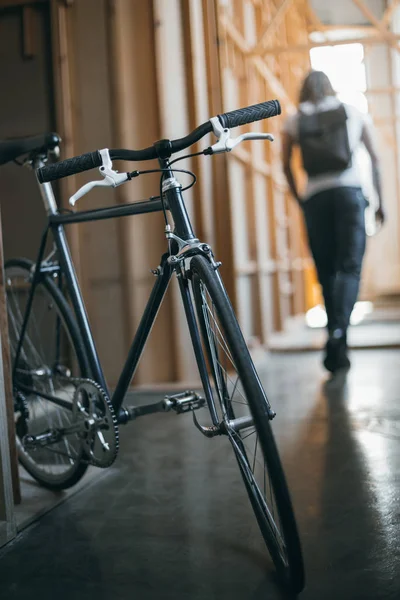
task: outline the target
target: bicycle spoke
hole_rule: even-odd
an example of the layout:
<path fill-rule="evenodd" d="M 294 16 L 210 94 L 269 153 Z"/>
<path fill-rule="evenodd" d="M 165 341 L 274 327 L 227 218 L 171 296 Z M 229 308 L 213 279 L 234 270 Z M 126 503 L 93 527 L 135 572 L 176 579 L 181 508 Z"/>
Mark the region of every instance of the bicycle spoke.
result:
<path fill-rule="evenodd" d="M 68 429 L 71 424 L 72 412 L 52 401 L 48 396 L 70 401 L 72 407 L 75 385 L 60 379 L 54 368 L 62 363 L 73 373 L 75 366 L 79 364 L 71 351 L 73 347 L 68 330 L 54 298 L 40 281 L 36 289 L 21 349 L 19 364 L 16 370 L 16 377 L 29 388 L 35 389 L 35 393 L 26 394 L 24 403 L 29 415 L 23 426 L 23 431 L 34 437 L 43 433 Z M 58 441 L 48 445 L 33 448 L 23 446 L 22 439 L 16 439 L 20 455 L 27 460 L 26 466 L 34 470 L 34 475 L 40 479 L 41 474 L 58 479 L 74 472 L 82 454 L 82 440 L 77 433 L 61 436 Z M 10 334 L 10 349 L 13 358 L 15 355 L 29 295 L 30 276 L 22 276 L 23 267 L 15 267 L 7 277 L 7 298 Z"/>
<path fill-rule="evenodd" d="M 213 366 L 216 388 L 222 411 L 223 419 L 235 418 L 235 411 L 239 410 L 238 417 L 249 415 L 249 403 L 241 384 L 240 378 L 228 344 L 226 340 L 216 312 L 215 306 L 207 290 L 201 285 L 202 311 L 205 328 L 209 342 L 210 358 Z M 254 490 L 257 498 L 268 521 L 271 532 L 283 555 L 285 546 L 280 529 L 280 522 L 276 515 L 276 506 L 271 479 L 259 441 L 259 437 L 255 427 L 237 432 L 230 432 L 229 436 L 239 456 L 250 485 Z"/>

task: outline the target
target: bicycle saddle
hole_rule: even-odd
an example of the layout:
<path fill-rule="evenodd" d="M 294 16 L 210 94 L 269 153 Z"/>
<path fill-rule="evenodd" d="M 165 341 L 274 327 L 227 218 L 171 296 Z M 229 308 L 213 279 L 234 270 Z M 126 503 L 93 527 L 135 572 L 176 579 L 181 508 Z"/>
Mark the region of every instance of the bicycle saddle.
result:
<path fill-rule="evenodd" d="M 27 137 L 16 138 L 0 141 L 0 165 L 2 165 L 13 160 L 22 155 L 32 152 L 38 153 L 52 150 L 60 144 L 61 140 L 60 136 L 55 133 L 48 133 L 39 135 Z"/>

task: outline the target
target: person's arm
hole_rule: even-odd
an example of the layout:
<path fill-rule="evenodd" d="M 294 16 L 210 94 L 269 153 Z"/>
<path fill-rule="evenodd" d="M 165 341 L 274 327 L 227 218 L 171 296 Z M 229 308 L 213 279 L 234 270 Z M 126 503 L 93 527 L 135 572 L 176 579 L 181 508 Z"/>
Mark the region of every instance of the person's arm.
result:
<path fill-rule="evenodd" d="M 379 204 L 375 214 L 378 221 L 383 224 L 385 220 L 385 213 L 383 203 L 380 169 L 379 161 L 373 139 L 371 128 L 367 123 L 364 122 L 361 139 L 371 158 L 372 172 L 373 183 L 378 197 Z"/>
<path fill-rule="evenodd" d="M 291 166 L 291 159 L 293 147 L 294 143 L 292 138 L 289 133 L 283 131 L 282 142 L 282 152 L 283 170 L 288 184 L 291 192 L 295 199 L 299 202 L 301 202 L 296 183 Z"/>

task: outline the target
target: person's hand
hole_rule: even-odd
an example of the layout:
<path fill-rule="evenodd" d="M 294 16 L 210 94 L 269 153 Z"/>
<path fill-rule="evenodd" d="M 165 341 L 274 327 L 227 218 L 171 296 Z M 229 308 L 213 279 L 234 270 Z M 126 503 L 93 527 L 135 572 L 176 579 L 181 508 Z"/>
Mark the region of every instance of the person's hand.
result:
<path fill-rule="evenodd" d="M 386 217 L 385 211 L 384 211 L 383 207 L 380 206 L 376 211 L 375 213 L 375 217 L 377 224 L 379 224 L 381 226 L 385 223 Z"/>

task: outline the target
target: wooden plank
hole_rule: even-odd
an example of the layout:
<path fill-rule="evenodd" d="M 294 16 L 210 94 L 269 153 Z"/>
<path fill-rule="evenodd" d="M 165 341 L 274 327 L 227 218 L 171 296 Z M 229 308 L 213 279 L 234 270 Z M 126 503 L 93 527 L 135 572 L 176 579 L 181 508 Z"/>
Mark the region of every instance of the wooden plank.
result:
<path fill-rule="evenodd" d="M 257 159 L 253 159 L 251 153 L 244 149 L 237 146 L 231 153 L 230 157 L 239 161 L 245 165 L 252 166 L 253 169 L 260 174 L 267 176 L 271 174 L 271 170 L 270 166 L 267 162 Z"/>
<path fill-rule="evenodd" d="M 227 194 L 228 186 L 227 163 L 226 155 L 213 159 L 213 193 L 215 209 L 216 243 L 216 248 L 218 260 L 222 261 L 221 272 L 231 301 L 236 309 L 235 279 L 233 268 L 233 243 L 231 213 Z M 203 6 L 207 72 L 209 87 L 209 105 L 213 115 L 223 112 L 223 102 L 222 93 L 219 45 L 220 41 L 219 30 L 222 20 L 217 18 L 217 8 L 214 0 L 203 0 Z"/>
<path fill-rule="evenodd" d="M 367 96 L 370 95 L 390 94 L 395 92 L 399 92 L 400 91 L 400 87 L 398 86 L 388 86 L 386 87 L 376 88 L 372 88 L 368 89 L 364 92 Z"/>
<path fill-rule="evenodd" d="M 400 120 L 400 115 L 398 116 L 397 117 L 394 113 L 390 116 L 384 117 L 374 117 L 373 121 L 375 125 L 379 125 L 390 124 L 388 125 L 394 124 Z"/>
<path fill-rule="evenodd" d="M 314 31 L 316 30 L 321 31 L 324 29 L 324 25 L 318 17 L 309 0 L 304 0 L 305 15 L 306 17 L 310 22 L 312 26 Z"/>
<path fill-rule="evenodd" d="M 398 95 L 393 92 L 390 96 L 391 110 L 393 117 L 394 129 L 393 133 L 394 141 L 394 145 L 393 149 L 394 155 L 395 187 L 396 191 L 397 203 L 400 199 L 400 180 L 399 165 L 400 155 L 399 140 L 398 123 L 400 120 L 400 116 L 397 116 Z M 393 86 L 394 82 L 394 62 L 392 53 L 390 48 L 387 46 L 387 57 L 389 69 L 391 86 Z M 397 226 L 397 240 L 400 240 L 400 224 L 398 221 Z"/>
<path fill-rule="evenodd" d="M 112 122 L 113 126 L 112 146 L 126 148 L 148 146 L 151 141 L 162 137 L 159 106 L 161 102 L 156 93 L 158 87 L 162 82 L 157 81 L 156 65 L 159 55 L 155 37 L 158 28 L 163 28 L 163 24 L 159 22 L 152 3 L 139 0 L 114 0 L 108 3 L 107 25 L 109 40 L 109 62 Z M 122 291 L 122 306 L 124 314 L 124 344 L 128 349 L 142 316 L 144 307 L 154 282 L 154 277 L 148 274 L 150 267 L 155 268 L 159 263 L 160 255 L 166 250 L 166 243 L 162 233 L 164 228 L 162 213 L 117 219 Z M 180 319 L 175 315 L 174 290 L 172 286 L 166 296 L 134 378 L 133 384 L 156 383 L 163 381 L 177 381 L 182 375 L 179 369 L 179 345 L 177 324 Z M 118 203 L 122 204 L 153 195 L 160 179 L 144 177 L 136 180 L 134 186 L 120 186 L 116 191 Z M 127 170 L 132 168 L 130 163 L 124 163 Z M 153 48 L 152 52 L 141 52 L 147 48 Z M 181 343 L 181 353 L 187 347 Z"/>
<path fill-rule="evenodd" d="M 289 46 L 274 46 L 276 47 L 264 51 L 264 56 L 271 55 L 276 55 L 288 53 L 307 53 L 310 49 L 319 47 L 330 46 L 335 46 L 358 43 L 366 46 L 371 45 L 387 43 L 387 36 L 375 35 L 373 36 L 354 38 L 350 38 L 332 41 L 311 42 Z M 393 40 L 395 41 L 400 40 L 400 35 L 393 35 Z"/>
<path fill-rule="evenodd" d="M 166 3 L 162 0 L 153 0 L 153 23 L 158 25 L 154 27 L 154 40 L 153 51 L 155 58 L 155 69 L 160 131 L 161 138 L 174 138 L 186 135 L 190 129 L 189 121 L 184 54 L 185 55 L 182 17 L 180 0 L 171 0 Z M 179 381 L 196 378 L 198 372 L 193 353 L 187 351 L 190 341 L 188 329 L 178 326 L 184 319 L 183 306 L 178 288 L 174 282 L 171 287 L 172 309 L 172 320 L 175 325 L 174 332 L 176 363 L 175 367 Z M 185 193 L 185 204 L 189 213 L 192 214 L 193 198 L 192 191 Z M 179 164 L 190 168 L 191 164 L 190 159 Z M 172 71 L 170 65 L 174 65 Z"/>
<path fill-rule="evenodd" d="M 267 220 L 268 224 L 269 247 L 267 252 L 258 229 L 254 236 L 250 231 L 256 251 L 255 261 L 253 245 L 249 257 L 253 259 L 235 266 L 235 276 L 250 277 L 256 281 L 258 299 L 252 302 L 252 310 L 262 308 L 257 316 L 257 333 L 261 332 L 263 343 L 268 342 L 269 331 L 282 329 L 290 312 L 300 312 L 305 303 L 304 299 L 306 284 L 302 253 L 304 244 L 299 234 L 291 241 L 288 236 L 288 215 L 295 214 L 298 221 L 299 215 L 286 201 L 282 207 L 282 198 L 287 195 L 287 185 L 283 183 L 280 168 L 279 148 L 270 148 L 265 159 L 256 151 L 256 146 L 243 145 L 232 154 L 232 158 L 246 166 L 248 187 L 247 200 L 247 218 L 256 222 Z M 254 54 L 254 47 L 246 38 L 237 20 L 235 11 L 220 10 L 220 29 L 222 33 L 221 54 L 225 52 L 227 65 L 230 69 L 230 77 L 236 78 L 238 89 L 246 88 L 250 93 L 249 102 L 253 103 L 265 98 L 278 97 L 284 108 L 295 109 L 298 82 L 310 66 L 308 52 L 283 59 L 267 53 L 263 56 Z M 307 13 L 307 4 L 302 0 L 298 0 L 280 21 L 279 34 L 270 24 L 279 9 L 283 10 L 284 3 L 279 0 L 271 10 L 272 3 L 264 3 L 262 9 L 255 14 L 257 34 L 259 41 L 268 32 L 269 46 L 277 42 L 285 46 L 309 44 L 307 23 L 313 22 L 315 28 L 322 29 L 322 24 Z M 257 195 L 257 203 L 253 205 L 254 188 L 249 182 L 265 176 L 268 187 L 266 207 Z M 242 80 L 238 69 L 233 67 L 233 58 L 236 66 L 243 61 L 245 65 L 245 74 Z M 275 124 L 273 120 L 262 124 L 263 132 L 271 128 L 274 134 Z M 298 299 L 294 297 L 295 287 L 300 295 Z M 269 251 L 273 259 L 265 260 Z M 266 208 L 270 214 L 267 219 Z M 268 311 L 273 305 L 273 311 Z M 253 284 L 252 291 L 256 289 Z"/>
<path fill-rule="evenodd" d="M 126 106 L 127 102 L 126 95 L 128 91 L 122 80 L 126 58 L 122 48 L 127 42 L 126 22 L 129 18 L 128 13 L 123 20 L 120 15 L 124 15 L 126 6 L 119 0 L 107 3 L 108 14 L 107 19 L 110 75 L 111 110 L 114 123 L 113 140 L 113 147 L 124 147 L 129 145 L 128 140 L 130 135 L 130 131 L 134 129 L 134 124 L 127 113 Z M 131 223 L 129 219 L 118 219 L 116 225 L 118 232 L 119 250 L 122 272 L 126 274 L 122 281 L 122 303 L 124 315 L 124 346 L 128 349 L 135 334 L 139 320 L 134 291 L 136 272 L 134 261 L 135 254 L 133 250 L 134 229 L 136 224 L 136 220 Z M 127 189 L 123 186 L 116 191 L 117 203 L 122 204 L 129 202 Z M 135 377 L 135 384 L 140 380 L 140 372 Z M 140 140 L 141 132 L 137 132 Z M 140 14 L 136 18 L 141 19 Z"/>
<path fill-rule="evenodd" d="M 371 33 L 376 32 L 376 28 L 371 25 L 359 25 L 343 24 L 335 25 L 331 24 L 327 25 L 322 23 L 321 31 L 325 32 L 334 31 L 349 31 L 366 32 Z"/>
<path fill-rule="evenodd" d="M 10 541 L 16 534 L 16 527 L 14 514 L 13 489 L 10 460 L 9 447 L 9 438 L 7 428 L 7 411 L 5 403 L 6 397 L 4 386 L 3 374 L 2 353 L 0 349 L 0 547 Z M 0 345 L 2 340 L 0 334 Z"/>
<path fill-rule="evenodd" d="M 277 9 L 275 14 L 266 26 L 262 33 L 259 41 L 254 47 L 251 51 L 254 54 L 260 54 L 271 36 L 276 29 L 280 24 L 286 13 L 292 4 L 294 0 L 281 0 L 281 2 Z"/>
<path fill-rule="evenodd" d="M 73 96 L 71 44 L 70 45 L 68 23 L 69 17 L 67 5 L 56 0 L 50 0 L 50 13 L 51 21 L 53 72 L 54 84 L 53 88 L 55 104 L 56 128 L 62 138 L 61 153 L 62 158 L 68 158 L 75 155 L 74 134 L 74 111 L 72 101 Z M 82 279 L 81 254 L 81 247 L 79 235 L 79 225 L 68 226 L 67 233 L 76 272 L 85 293 L 85 283 Z M 71 176 L 60 180 L 59 185 L 61 199 L 64 207 L 69 207 L 68 200 L 78 188 L 76 176 Z"/>
<path fill-rule="evenodd" d="M 252 55 L 249 60 L 268 84 L 268 86 L 272 93 L 281 101 L 285 103 L 285 108 L 294 109 L 295 107 L 281 83 L 261 57 Z M 222 16 L 219 21 L 219 25 L 244 55 L 251 55 L 251 49 L 242 35 L 226 17 Z"/>
<path fill-rule="evenodd" d="M 265 309 L 261 302 L 261 280 L 258 265 L 260 254 L 259 250 L 260 244 L 259 228 L 257 226 L 257 197 L 256 180 L 257 174 L 250 161 L 245 171 L 245 197 L 240 199 L 241 204 L 245 203 L 245 208 L 247 215 L 246 223 L 247 235 L 248 255 L 250 259 L 256 262 L 256 271 L 255 276 L 249 279 L 251 306 L 246 306 L 246 310 L 252 315 L 252 324 L 251 337 L 256 339 L 262 344 L 264 340 L 263 314 Z M 251 105 L 258 101 L 259 97 L 259 80 L 262 78 L 252 69 L 246 85 L 239 85 L 238 89 L 241 106 Z M 250 142 L 247 146 L 251 157 L 255 156 L 255 142 Z M 251 128 L 258 127 L 255 123 Z M 239 76 L 239 83 L 241 80 Z"/>
<path fill-rule="evenodd" d="M 284 97 L 291 105 L 291 102 L 284 88 L 278 79 L 260 56 L 252 56 L 251 61 L 258 71 L 263 77 L 268 84 L 273 93 L 281 98 Z M 233 25 L 232 23 L 223 18 L 222 17 L 220 23 L 224 30 L 237 47 L 241 50 L 243 54 L 250 54 L 251 50 L 246 41 L 237 29 Z"/>
<path fill-rule="evenodd" d="M 369 7 L 365 4 L 363 0 L 352 0 L 353 2 L 359 9 L 363 14 L 380 33 L 395 50 L 400 53 L 400 46 L 398 45 L 394 35 L 388 31 L 387 27 L 383 24 L 379 20 L 374 14 Z"/>
<path fill-rule="evenodd" d="M 195 67 L 194 63 L 195 57 L 195 53 L 193 35 L 194 37 L 193 27 L 198 27 L 198 23 L 194 23 L 191 8 L 190 2 L 186 0 L 181 0 L 181 6 L 182 28 L 184 39 L 185 52 L 184 53 L 186 75 L 188 102 L 188 112 L 190 127 L 190 131 L 196 128 L 200 122 L 198 115 L 196 101 L 200 94 L 197 78 L 195 76 Z M 206 227 L 204 221 L 201 200 L 204 193 L 203 188 L 203 180 L 201 176 L 197 181 L 197 184 L 193 190 L 194 207 L 196 231 L 197 237 L 202 240 L 206 239 Z M 194 173 L 202 172 L 201 157 L 197 156 L 192 159 Z M 199 151 L 200 147 L 192 149 Z M 204 144 L 203 140 L 199 143 Z"/>
<path fill-rule="evenodd" d="M 392 0 L 391 4 L 386 7 L 381 23 L 384 27 L 388 27 L 390 23 L 395 10 L 399 5 L 400 4 L 400 0 Z"/>
<path fill-rule="evenodd" d="M 19 482 L 17 452 L 16 448 L 15 435 L 14 413 L 11 371 L 11 362 L 8 335 L 8 325 L 6 299 L 4 271 L 3 264 L 3 250 L 2 239 L 1 216 L 0 219 L 0 334 L 2 355 L 1 360 L 2 364 L 5 400 L 5 406 L 7 418 L 7 426 L 9 449 L 11 474 L 14 502 L 15 504 L 19 504 L 21 500 L 21 495 Z"/>

